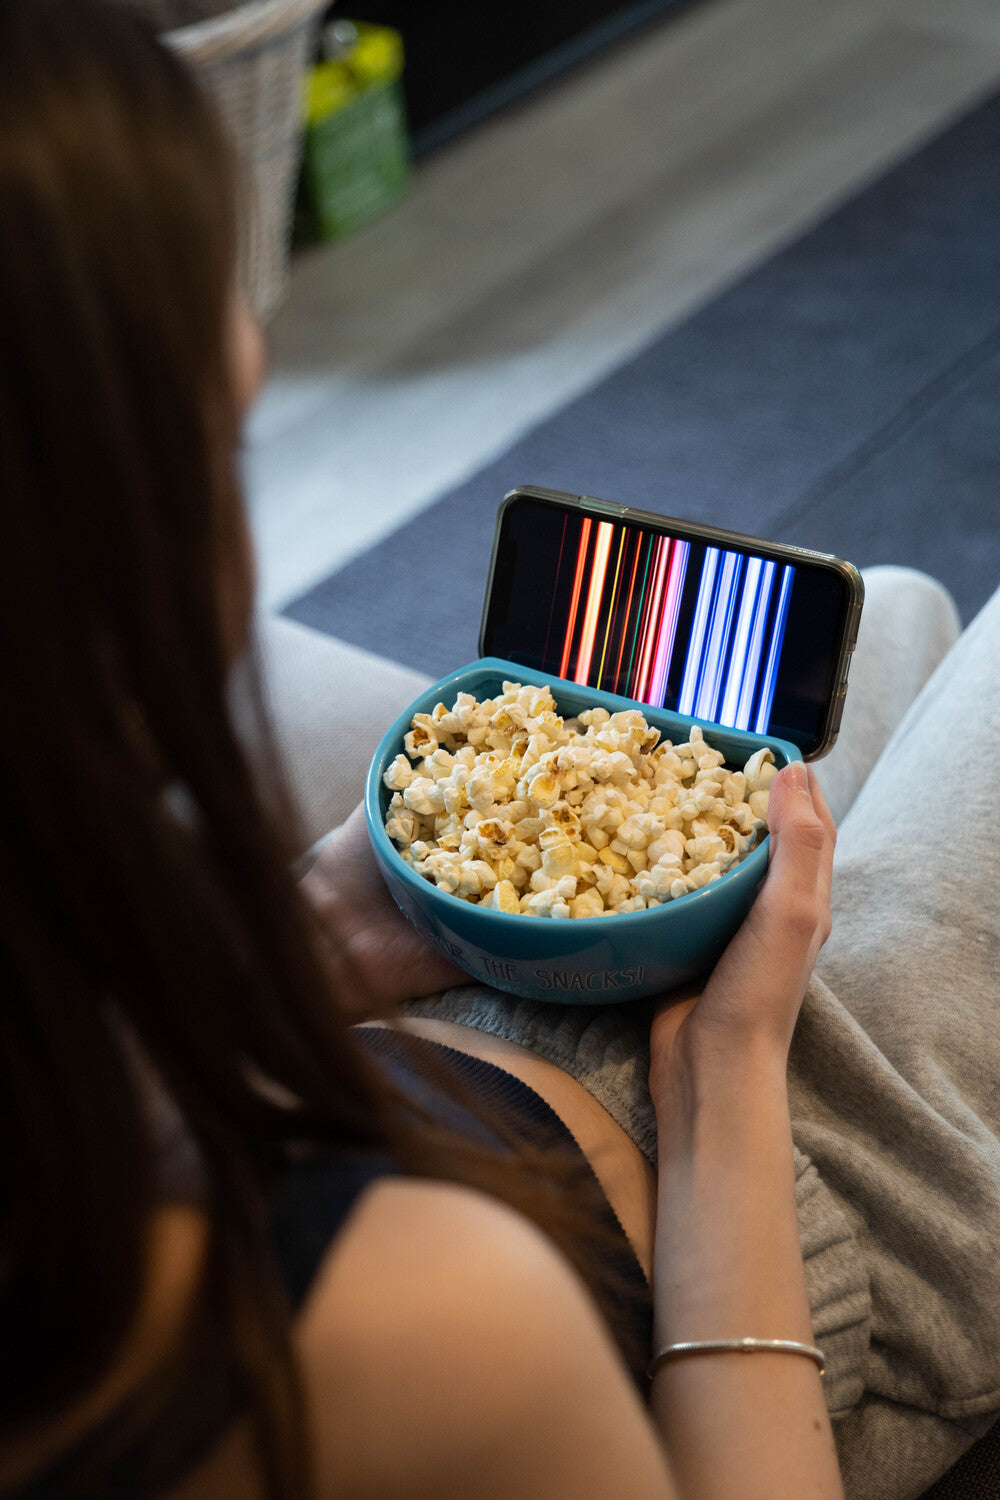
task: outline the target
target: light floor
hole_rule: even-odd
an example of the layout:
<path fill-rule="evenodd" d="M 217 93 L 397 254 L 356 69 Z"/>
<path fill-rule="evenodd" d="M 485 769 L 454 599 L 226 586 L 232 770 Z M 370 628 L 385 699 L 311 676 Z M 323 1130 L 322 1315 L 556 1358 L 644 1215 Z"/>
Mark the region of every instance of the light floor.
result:
<path fill-rule="evenodd" d="M 999 0 L 705 0 L 422 161 L 407 201 L 348 240 L 296 256 L 288 297 L 269 328 L 270 376 L 247 428 L 246 475 L 264 606 L 279 608 L 475 471 L 524 432 L 780 247 L 1000 84 Z"/>

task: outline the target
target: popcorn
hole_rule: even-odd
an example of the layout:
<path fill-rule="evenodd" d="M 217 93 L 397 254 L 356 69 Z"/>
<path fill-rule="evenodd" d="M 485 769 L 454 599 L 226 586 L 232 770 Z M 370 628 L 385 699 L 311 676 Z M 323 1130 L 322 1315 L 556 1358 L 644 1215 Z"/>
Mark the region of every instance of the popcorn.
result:
<path fill-rule="evenodd" d="M 686 841 L 683 832 L 678 829 L 666 829 L 661 836 L 651 841 L 647 847 L 647 858 L 650 864 L 657 864 L 669 856 L 682 857 L 685 852 Z"/>
<path fill-rule="evenodd" d="M 404 738 L 404 748 L 407 754 L 412 758 L 429 755 L 438 748 L 438 742 L 434 735 L 426 725 L 418 722 L 418 716 L 413 719 L 414 728 Z"/>
<path fill-rule="evenodd" d="M 637 873 L 634 882 L 636 894 L 648 900 L 653 899 L 662 902 L 671 899 L 671 888 L 680 875 L 679 860 L 676 866 L 655 865 Z"/>
<path fill-rule="evenodd" d="M 493 818 L 484 818 L 472 827 L 465 830 L 461 837 L 461 846 L 470 858 L 480 858 L 496 863 L 503 853 L 510 854 L 513 840 L 513 825 L 503 819 Z"/>
<path fill-rule="evenodd" d="M 417 817 L 413 812 L 405 807 L 401 796 L 397 793 L 392 799 L 386 821 L 386 830 L 392 840 L 399 845 L 406 846 L 411 844 L 416 833 Z"/>
<path fill-rule="evenodd" d="M 509 881 L 504 880 L 496 883 L 490 893 L 481 900 L 479 904 L 489 908 L 515 914 L 520 912 L 520 902 L 516 889 Z"/>
<path fill-rule="evenodd" d="M 620 824 L 617 833 L 617 838 L 630 849 L 645 850 L 650 842 L 664 833 L 665 829 L 655 816 L 648 813 L 640 813 L 631 815 Z"/>
<path fill-rule="evenodd" d="M 430 714 L 415 714 L 404 740 L 405 753 L 396 756 L 382 778 L 391 795 L 385 829 L 413 870 L 448 893 L 493 910 L 562 920 L 649 910 L 714 883 L 756 846 L 767 831 L 769 788 L 778 770 L 771 750 L 762 747 L 739 771 L 726 766 L 723 754 L 692 724 L 687 744 L 665 742 L 637 708 L 614 713 L 598 707 L 563 721 L 548 688 L 505 682 L 500 696 L 479 702 L 467 692 L 458 694 L 451 709 L 439 702 Z"/>
<path fill-rule="evenodd" d="M 486 772 L 471 773 L 465 781 L 463 790 L 469 805 L 480 812 L 488 812 L 494 805 L 494 777 Z"/>
<path fill-rule="evenodd" d="M 571 914 L 570 906 L 567 900 L 558 896 L 555 890 L 545 890 L 523 898 L 519 910 L 528 915 L 555 918 L 569 918 Z"/>
<path fill-rule="evenodd" d="M 759 788 L 750 793 L 748 801 L 750 809 L 755 818 L 760 818 L 766 821 L 769 807 L 769 790 Z"/>
<path fill-rule="evenodd" d="M 420 814 L 430 814 L 444 811 L 444 788 L 430 778 L 417 776 L 403 791 L 403 799 L 407 809 Z"/>
<path fill-rule="evenodd" d="M 398 754 L 383 775 L 383 784 L 392 791 L 401 791 L 411 784 L 416 774 L 410 762 L 404 754 Z"/>
<path fill-rule="evenodd" d="M 454 781 L 449 778 L 443 789 L 443 795 L 445 812 L 450 815 L 462 815 L 470 809 L 470 804 L 464 781 Z"/>
<path fill-rule="evenodd" d="M 606 862 L 600 861 L 594 867 L 594 883 L 599 892 L 604 896 L 608 906 L 615 904 L 611 898 L 612 887 L 615 881 L 622 881 L 623 877 L 619 876 Z M 629 893 L 629 883 L 626 879 L 624 883 L 625 893 Z"/>
<path fill-rule="evenodd" d="M 766 790 L 777 773 L 777 768 L 774 763 L 773 753 L 767 747 L 763 747 L 750 757 L 744 768 L 747 789 L 749 793 L 759 790 Z"/>
<path fill-rule="evenodd" d="M 628 897 L 622 901 L 617 909 L 619 913 L 624 914 L 647 909 L 647 904 L 645 899 L 640 894 Z"/>
<path fill-rule="evenodd" d="M 731 853 L 731 848 L 719 835 L 704 835 L 687 840 L 685 844 L 685 853 L 698 865 L 715 862 Z"/>
<path fill-rule="evenodd" d="M 617 851 L 611 846 L 601 850 L 599 854 L 599 861 L 609 867 L 614 873 L 625 874 L 629 868 L 629 864 L 624 854 Z"/>
<path fill-rule="evenodd" d="M 599 891 L 592 887 L 582 892 L 570 901 L 570 915 L 574 918 L 579 918 L 591 916 L 601 916 L 605 914 L 604 901 Z"/>
<path fill-rule="evenodd" d="M 472 860 L 462 862 L 459 885 L 454 894 L 464 897 L 473 897 L 492 890 L 499 882 L 493 867 L 486 860 Z"/>

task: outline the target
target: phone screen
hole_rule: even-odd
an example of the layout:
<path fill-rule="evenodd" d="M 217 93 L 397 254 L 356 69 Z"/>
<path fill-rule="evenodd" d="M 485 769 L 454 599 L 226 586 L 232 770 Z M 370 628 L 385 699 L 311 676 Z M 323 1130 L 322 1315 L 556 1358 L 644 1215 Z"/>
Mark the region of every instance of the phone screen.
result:
<path fill-rule="evenodd" d="M 506 507 L 497 547 L 489 609 L 482 643 L 484 652 L 651 705 L 728 726 L 792 739 L 807 754 L 820 744 L 836 676 L 850 600 L 848 583 L 836 569 L 806 561 L 793 564 L 739 547 L 727 548 L 677 536 L 640 522 L 604 520 L 579 510 L 520 496 Z"/>

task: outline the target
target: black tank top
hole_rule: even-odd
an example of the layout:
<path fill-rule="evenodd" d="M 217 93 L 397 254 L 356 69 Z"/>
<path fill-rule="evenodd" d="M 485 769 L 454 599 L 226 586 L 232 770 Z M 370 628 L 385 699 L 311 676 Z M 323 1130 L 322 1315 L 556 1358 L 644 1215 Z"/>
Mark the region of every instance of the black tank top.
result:
<path fill-rule="evenodd" d="M 186 1362 L 181 1376 L 165 1394 L 163 1386 L 144 1388 L 30 1482 L 14 1490 L 0 1489 L 0 1500 L 148 1500 L 180 1482 L 208 1452 L 244 1407 L 235 1373 L 217 1356 Z M 500 1115 L 518 1138 L 576 1155 L 586 1174 L 590 1168 L 564 1123 L 535 1091 L 500 1068 L 425 1039 L 402 1038 L 388 1029 L 365 1028 L 354 1032 L 396 1083 L 444 1124 L 487 1145 L 502 1144 L 473 1111 L 455 1103 L 420 1070 L 421 1055 L 437 1057 L 451 1069 L 466 1093 Z M 301 1307 L 322 1261 L 364 1190 L 377 1179 L 399 1173 L 396 1164 L 384 1155 L 339 1151 L 315 1154 L 286 1168 L 273 1198 L 269 1228 L 276 1261 L 294 1307 Z M 643 1397 L 649 1389 L 644 1372 L 650 1346 L 653 1307 L 648 1284 L 617 1218 L 601 1193 L 602 1215 L 615 1238 L 607 1269 L 616 1302 L 612 1330 Z M 146 1406 L 159 1414 L 138 1440 L 133 1437 Z"/>

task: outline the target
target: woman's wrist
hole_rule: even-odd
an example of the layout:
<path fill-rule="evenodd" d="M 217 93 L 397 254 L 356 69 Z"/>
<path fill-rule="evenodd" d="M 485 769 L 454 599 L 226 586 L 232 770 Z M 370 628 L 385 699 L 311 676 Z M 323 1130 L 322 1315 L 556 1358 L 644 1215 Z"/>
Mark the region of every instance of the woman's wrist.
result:
<path fill-rule="evenodd" d="M 686 1137 L 692 1130 L 717 1120 L 724 1128 L 737 1127 L 751 1115 L 759 1115 L 763 1108 L 772 1108 L 787 1114 L 787 1052 L 768 1036 L 742 1039 L 738 1046 L 715 1045 L 678 1049 L 669 1067 L 654 1068 L 650 1081 L 652 1101 L 661 1135 Z"/>
<path fill-rule="evenodd" d="M 691 1114 L 659 1119 L 658 1216 L 655 1250 L 657 1338 L 661 1344 L 678 1340 L 745 1336 L 805 1338 L 809 1331 L 797 1227 L 794 1157 L 788 1099 L 783 1077 L 750 1071 Z"/>

